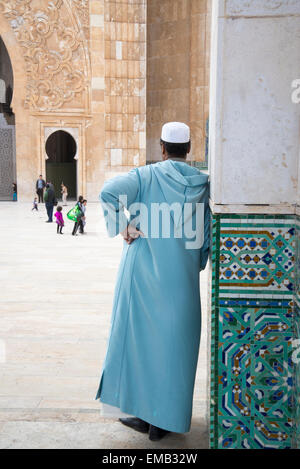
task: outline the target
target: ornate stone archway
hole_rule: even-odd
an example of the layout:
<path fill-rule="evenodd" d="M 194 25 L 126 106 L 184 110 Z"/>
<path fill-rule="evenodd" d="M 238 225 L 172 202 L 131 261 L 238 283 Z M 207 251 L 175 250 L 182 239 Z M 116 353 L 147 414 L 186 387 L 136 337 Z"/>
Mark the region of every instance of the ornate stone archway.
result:
<path fill-rule="evenodd" d="M 48 124 L 43 125 L 41 138 L 44 143 L 42 150 L 41 158 L 42 158 L 41 166 L 43 169 L 43 173 L 46 174 L 46 164 L 48 157 L 46 151 L 46 143 L 49 137 L 54 133 L 58 131 L 63 131 L 67 133 L 72 136 L 76 144 L 76 153 L 74 159 L 76 162 L 77 169 L 76 174 L 76 190 L 77 194 L 86 193 L 85 182 L 85 173 L 84 169 L 85 165 L 83 162 L 83 132 L 80 124 L 73 123 L 72 125 L 64 125 L 48 126 Z"/>
<path fill-rule="evenodd" d="M 80 155 L 79 144 L 79 135 L 78 128 L 74 127 L 75 128 L 53 128 L 45 127 L 45 169 L 46 181 L 51 181 L 54 186 L 57 197 L 60 196 L 62 182 L 67 188 L 69 198 L 77 199 L 78 195 L 78 180 L 77 176 L 79 163 L 78 159 Z"/>

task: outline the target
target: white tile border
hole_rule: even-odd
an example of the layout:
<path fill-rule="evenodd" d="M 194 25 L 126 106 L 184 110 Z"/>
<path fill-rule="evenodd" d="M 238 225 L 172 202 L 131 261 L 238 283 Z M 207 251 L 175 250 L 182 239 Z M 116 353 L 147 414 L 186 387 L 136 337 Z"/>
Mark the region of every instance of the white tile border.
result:
<path fill-rule="evenodd" d="M 272 294 L 261 294 L 258 292 L 252 292 L 254 293 L 249 292 L 241 294 L 239 293 L 228 293 L 222 292 L 222 290 L 220 286 L 219 289 L 219 299 L 233 298 L 252 299 L 257 299 L 258 301 L 262 299 L 275 299 L 280 300 L 289 299 L 289 300 L 294 298 L 293 294 L 289 295 L 284 295 L 280 293 L 276 295 Z"/>
<path fill-rule="evenodd" d="M 219 204 L 215 203 L 211 198 L 209 202 L 211 209 L 214 214 L 233 214 L 240 215 L 244 214 L 255 215 L 294 215 L 299 212 L 300 208 L 295 204 L 288 204 L 260 205 L 256 205 L 248 204 L 250 205 L 242 204 Z"/>

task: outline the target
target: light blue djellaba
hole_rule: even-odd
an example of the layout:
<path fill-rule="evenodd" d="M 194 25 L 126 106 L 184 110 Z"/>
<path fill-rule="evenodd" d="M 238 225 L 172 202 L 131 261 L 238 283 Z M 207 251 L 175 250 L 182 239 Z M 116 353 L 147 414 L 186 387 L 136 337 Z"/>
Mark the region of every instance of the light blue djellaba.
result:
<path fill-rule="evenodd" d="M 123 412 L 137 417 L 153 425 L 173 432 L 184 433 L 190 430 L 194 384 L 198 357 L 201 327 L 201 310 L 199 286 L 199 272 L 206 267 L 210 241 L 210 211 L 208 203 L 209 191 L 208 176 L 183 161 L 169 159 L 165 161 L 131 170 L 128 174 L 118 176 L 105 183 L 100 195 L 100 200 L 103 206 L 108 234 L 113 237 L 128 225 L 121 196 L 127 195 L 127 207 L 132 218 L 137 215 L 131 212 L 130 204 L 143 203 L 148 209 L 148 229 L 145 215 L 141 215 L 138 227 L 146 236 L 137 238 L 130 246 L 125 241 L 115 291 L 109 342 L 96 398 L 102 402 L 117 407 Z M 202 221 L 204 232 L 204 242 L 201 248 L 187 249 L 185 237 L 151 237 L 151 204 L 153 203 L 191 203 L 193 208 L 193 223 L 196 217 L 195 203 L 204 203 L 204 217 Z M 172 224 L 179 221 L 171 217 Z M 115 222 L 116 216 L 118 221 L 116 230 Z"/>

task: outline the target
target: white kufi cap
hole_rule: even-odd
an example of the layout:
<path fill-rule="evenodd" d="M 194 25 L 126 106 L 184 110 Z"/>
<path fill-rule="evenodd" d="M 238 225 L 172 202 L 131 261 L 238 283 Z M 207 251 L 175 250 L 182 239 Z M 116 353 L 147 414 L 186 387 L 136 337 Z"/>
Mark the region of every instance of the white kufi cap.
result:
<path fill-rule="evenodd" d="M 161 139 L 166 142 L 171 143 L 188 143 L 190 140 L 190 128 L 186 124 L 179 122 L 169 122 L 165 124 L 164 124 L 162 128 Z"/>

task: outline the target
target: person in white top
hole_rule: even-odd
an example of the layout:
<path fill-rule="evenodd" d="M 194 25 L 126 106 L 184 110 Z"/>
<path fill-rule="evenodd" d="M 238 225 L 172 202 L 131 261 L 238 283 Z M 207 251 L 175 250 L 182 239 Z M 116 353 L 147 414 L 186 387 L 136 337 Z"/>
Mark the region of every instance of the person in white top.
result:
<path fill-rule="evenodd" d="M 62 182 L 61 186 L 62 190 L 61 189 L 62 197 L 63 206 L 67 206 L 67 199 L 68 193 L 67 188 Z"/>

